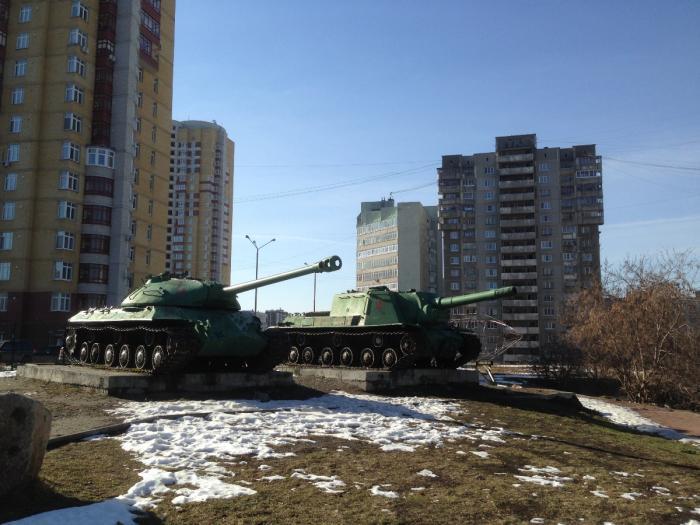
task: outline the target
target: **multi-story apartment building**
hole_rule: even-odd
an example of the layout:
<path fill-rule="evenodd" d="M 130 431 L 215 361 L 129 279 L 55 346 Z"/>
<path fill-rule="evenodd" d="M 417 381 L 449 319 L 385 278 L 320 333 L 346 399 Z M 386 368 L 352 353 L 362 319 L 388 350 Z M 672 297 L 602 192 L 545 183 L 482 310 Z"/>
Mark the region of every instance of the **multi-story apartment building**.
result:
<path fill-rule="evenodd" d="M 537 355 L 541 343 L 549 341 L 560 328 L 557 324 L 557 315 L 566 295 L 579 289 L 600 275 L 599 228 L 603 221 L 602 176 L 601 156 L 596 155 L 595 145 L 583 145 L 564 148 L 537 148 L 536 134 L 496 137 L 496 152 L 445 156 L 438 171 L 439 189 L 439 224 L 443 234 L 445 291 L 451 295 L 515 284 L 520 292 L 517 297 L 479 304 L 461 311 L 464 316 L 477 313 L 503 319 L 524 336 L 504 358 L 512 360 L 528 360 Z M 495 338 L 489 338 L 485 346 L 495 343 Z"/>
<path fill-rule="evenodd" d="M 167 240 L 167 269 L 176 274 L 186 273 L 196 278 L 209 279 L 229 284 L 230 278 L 233 185 L 234 181 L 234 142 L 228 137 L 224 128 L 214 123 L 199 121 L 173 122 L 171 135 L 169 201 Z"/>
<path fill-rule="evenodd" d="M 357 218 L 357 252 L 356 289 L 364 291 L 373 286 L 385 285 L 392 290 L 405 290 L 414 289 L 434 292 L 438 291 L 441 252 L 438 241 L 437 218 L 437 206 L 425 207 L 417 202 L 397 203 L 392 198 L 379 201 L 361 203 L 361 212 Z"/>
<path fill-rule="evenodd" d="M 0 149 L 3 155 L 0 170 L 0 332 L 2 337 L 30 338 L 38 344 L 52 344 L 61 339 L 67 316 L 82 308 L 118 303 L 135 286 L 147 276 L 165 270 L 169 139 L 171 124 L 175 0 L 84 0 L 4 1 L 0 2 L 0 56 L 4 60 L 0 106 Z"/>

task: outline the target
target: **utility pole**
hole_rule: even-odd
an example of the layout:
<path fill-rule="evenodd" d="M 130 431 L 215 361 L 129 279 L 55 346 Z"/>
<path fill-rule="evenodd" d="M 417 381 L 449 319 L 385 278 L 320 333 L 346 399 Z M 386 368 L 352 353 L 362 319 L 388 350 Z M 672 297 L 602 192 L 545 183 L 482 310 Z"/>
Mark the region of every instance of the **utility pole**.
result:
<path fill-rule="evenodd" d="M 250 236 L 246 234 L 245 236 L 251 243 L 254 247 L 256 251 L 255 274 L 255 280 L 259 279 L 258 278 L 259 262 L 259 251 L 266 246 L 277 239 L 273 238 L 267 242 L 260 246 L 258 246 L 257 242 L 249 237 Z M 254 311 L 254 315 L 257 315 L 257 304 L 258 290 L 259 289 L 255 288 Z"/>

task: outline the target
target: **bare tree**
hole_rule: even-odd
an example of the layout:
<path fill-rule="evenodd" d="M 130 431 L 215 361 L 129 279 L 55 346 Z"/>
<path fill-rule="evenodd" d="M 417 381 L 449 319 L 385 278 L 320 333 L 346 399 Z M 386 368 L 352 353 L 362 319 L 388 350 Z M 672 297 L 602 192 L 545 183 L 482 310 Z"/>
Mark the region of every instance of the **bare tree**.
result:
<path fill-rule="evenodd" d="M 567 302 L 561 321 L 568 329 L 563 336 L 564 344 L 580 350 L 581 368 L 594 377 L 611 377 L 616 378 L 631 401 L 664 403 L 699 408 L 700 404 L 699 384 L 700 370 L 700 346 L 698 342 L 699 329 L 697 317 L 698 301 L 694 288 L 700 265 L 690 252 L 677 253 L 665 253 L 655 258 L 626 259 L 619 268 L 605 268 L 604 282 L 578 293 Z"/>

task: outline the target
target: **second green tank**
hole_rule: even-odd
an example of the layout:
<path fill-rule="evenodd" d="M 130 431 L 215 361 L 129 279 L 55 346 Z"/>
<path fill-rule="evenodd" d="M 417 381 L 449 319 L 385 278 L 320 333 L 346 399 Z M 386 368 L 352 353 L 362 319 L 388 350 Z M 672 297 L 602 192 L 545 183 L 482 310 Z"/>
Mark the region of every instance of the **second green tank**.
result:
<path fill-rule="evenodd" d="M 282 346 L 277 351 L 286 351 L 288 364 L 375 368 L 390 369 L 394 368 L 427 367 L 455 368 L 477 358 L 481 349 L 480 339 L 471 331 L 457 329 L 450 324 L 450 308 L 516 295 L 516 287 L 508 287 L 452 297 L 441 297 L 431 293 L 414 291 L 400 292 L 392 291 L 382 285 L 363 292 L 351 291 L 334 295 L 331 311 L 289 316 L 279 326 L 270 328 L 266 331 L 275 335 L 273 344 Z"/>

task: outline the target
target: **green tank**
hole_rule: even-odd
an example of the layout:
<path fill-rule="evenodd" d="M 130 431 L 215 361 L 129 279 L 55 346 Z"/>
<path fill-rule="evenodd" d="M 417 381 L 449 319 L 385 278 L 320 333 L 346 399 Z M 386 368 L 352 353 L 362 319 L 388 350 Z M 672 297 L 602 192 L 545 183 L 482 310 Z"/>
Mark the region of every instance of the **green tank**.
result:
<path fill-rule="evenodd" d="M 177 278 L 165 273 L 151 278 L 141 287 L 130 293 L 122 302 L 120 307 L 93 308 L 79 312 L 68 320 L 66 343 L 67 358 L 70 362 L 88 365 L 114 367 L 160 373 L 171 373 L 200 365 L 210 368 L 244 368 L 252 370 L 268 370 L 285 360 L 286 353 L 275 353 L 269 342 L 270 336 L 261 331 L 260 320 L 251 312 L 242 311 L 236 295 L 240 293 L 312 273 L 339 271 L 343 263 L 338 256 L 331 256 L 311 265 L 268 277 L 226 287 L 219 283 L 189 278 Z"/>
<path fill-rule="evenodd" d="M 280 353 L 286 351 L 288 363 L 292 365 L 310 365 L 379 368 L 437 367 L 455 368 L 477 358 L 481 349 L 480 339 L 471 331 L 458 329 L 450 324 L 450 308 L 516 295 L 515 286 L 450 297 L 440 297 L 432 293 L 412 291 L 394 292 L 383 286 L 371 287 L 367 292 L 350 291 L 334 295 L 331 312 L 288 316 L 279 326 L 270 328 L 266 332 L 275 333 L 274 344 L 281 346 L 275 350 Z"/>

